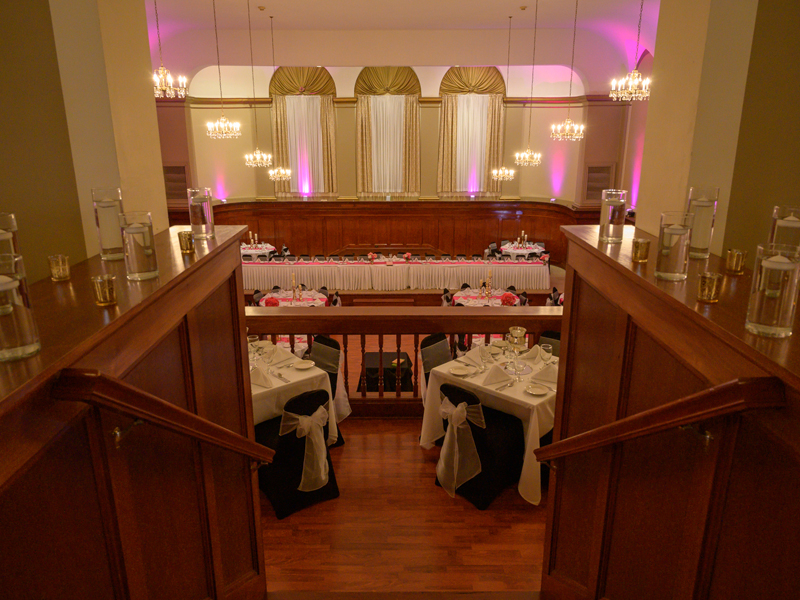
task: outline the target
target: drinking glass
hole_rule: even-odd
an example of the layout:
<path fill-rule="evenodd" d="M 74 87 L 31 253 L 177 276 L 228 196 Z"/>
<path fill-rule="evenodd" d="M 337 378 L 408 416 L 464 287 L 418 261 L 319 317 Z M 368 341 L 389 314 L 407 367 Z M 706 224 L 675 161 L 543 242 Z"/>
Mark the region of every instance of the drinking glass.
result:
<path fill-rule="evenodd" d="M 623 238 L 624 227 L 626 212 L 626 206 L 627 190 L 620 190 L 608 189 L 602 191 L 602 204 L 600 218 L 599 240 L 609 243 L 621 243 Z"/>
<path fill-rule="evenodd" d="M 479 347 L 479 353 L 482 364 L 482 368 L 481 371 L 485 371 L 488 367 L 488 365 L 493 361 L 492 356 L 489 347 L 485 345 Z"/>
<path fill-rule="evenodd" d="M 188 188 L 187 192 L 189 204 L 189 209 L 190 223 L 195 239 L 210 239 L 214 237 L 214 219 L 212 203 L 213 196 L 210 188 L 200 188 L 198 189 Z"/>
<path fill-rule="evenodd" d="M 544 365 L 548 365 L 553 355 L 553 349 L 551 344 L 540 344 L 540 356 L 542 357 Z"/>
<path fill-rule="evenodd" d="M 522 374 L 524 371 L 526 366 L 524 362 L 518 358 L 513 361 L 515 377 L 515 381 L 519 382 L 523 381 Z"/>
<path fill-rule="evenodd" d="M 771 244 L 785 244 L 788 246 L 800 246 L 800 206 L 776 206 L 772 211 L 772 225 L 769 231 L 769 239 L 766 241 Z"/>
<path fill-rule="evenodd" d="M 19 359 L 34 355 L 40 351 L 40 345 L 38 331 L 31 307 L 22 257 L 17 254 L 0 254 L 0 361 L 7 361 Z"/>
<path fill-rule="evenodd" d="M 48 258 L 51 274 L 51 281 L 64 281 L 70 279 L 70 269 L 68 259 L 69 257 L 59 254 L 49 256 Z"/>
<path fill-rule="evenodd" d="M 123 212 L 121 188 L 95 188 L 91 190 L 92 194 L 96 225 L 97 226 L 100 246 L 100 256 L 102 260 L 119 260 L 124 258 L 123 241 L 123 234 L 121 229 L 119 215 Z"/>
<path fill-rule="evenodd" d="M 792 335 L 792 326 L 795 314 L 800 276 L 800 247 L 778 244 L 766 244 L 757 246 L 757 250 L 745 325 L 746 330 L 757 335 L 782 338 Z"/>
<path fill-rule="evenodd" d="M 678 212 L 663 212 L 661 216 L 656 266 L 654 273 L 656 278 L 677 281 L 685 280 L 687 276 L 688 266 L 689 246 L 694 216 L 692 213 Z"/>
<path fill-rule="evenodd" d="M 95 301 L 98 306 L 111 306 L 117 303 L 115 287 L 115 280 L 116 276 L 112 274 L 103 274 L 91 277 L 92 284 L 95 296 Z"/>
<path fill-rule="evenodd" d="M 0 213 L 0 254 L 20 254 L 17 237 L 17 225 L 14 213 Z"/>
<path fill-rule="evenodd" d="M 139 281 L 154 278 L 159 274 L 155 249 L 151 214 L 147 212 L 128 212 L 119 215 L 119 222 L 122 227 L 124 255 L 128 280 Z"/>
<path fill-rule="evenodd" d="M 719 193 L 719 187 L 702 187 L 692 186 L 689 191 L 686 212 L 695 214 L 693 224 L 689 250 L 689 258 L 707 259 L 710 255 L 709 245 L 712 237 L 715 214 Z"/>

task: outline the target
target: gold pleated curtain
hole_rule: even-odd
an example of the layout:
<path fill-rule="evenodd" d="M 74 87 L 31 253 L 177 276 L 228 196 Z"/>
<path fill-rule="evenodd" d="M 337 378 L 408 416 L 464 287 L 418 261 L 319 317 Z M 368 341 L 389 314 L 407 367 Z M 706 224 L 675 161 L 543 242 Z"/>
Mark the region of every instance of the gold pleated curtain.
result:
<path fill-rule="evenodd" d="M 365 67 L 358 76 L 355 86 L 355 92 L 357 97 L 356 112 L 357 140 L 357 192 L 359 196 L 383 196 L 389 194 L 393 196 L 408 197 L 418 196 L 420 192 L 420 164 L 419 101 L 421 87 L 417 76 L 410 67 Z M 403 118 L 402 161 L 402 182 L 401 191 L 388 192 L 374 189 L 373 174 L 373 153 L 372 108 L 371 97 L 387 94 L 404 96 Z"/>
<path fill-rule="evenodd" d="M 333 100 L 336 94 L 335 84 L 329 72 L 322 67 L 278 67 L 270 82 L 270 94 L 273 100 L 273 106 L 271 111 L 274 164 L 288 169 L 290 162 L 288 138 L 288 125 L 286 105 L 286 95 L 320 95 L 320 116 L 323 162 L 323 178 L 324 192 L 314 191 L 311 197 L 338 197 L 336 150 L 336 118 Z M 275 183 L 276 197 L 295 197 L 300 194 L 291 191 L 291 181 Z"/>
<path fill-rule="evenodd" d="M 437 176 L 437 192 L 439 196 L 464 196 L 468 194 L 481 197 L 498 197 L 501 190 L 501 183 L 491 179 L 491 170 L 502 164 L 504 149 L 504 139 L 505 117 L 504 96 L 505 86 L 502 76 L 496 67 L 452 67 L 445 75 L 440 86 L 440 93 L 442 97 L 439 128 L 439 156 Z M 470 191 L 459 189 L 456 174 L 457 170 L 458 142 L 457 136 L 458 124 L 458 95 L 475 94 L 489 95 L 488 105 L 484 171 L 484 184 L 480 191 Z"/>

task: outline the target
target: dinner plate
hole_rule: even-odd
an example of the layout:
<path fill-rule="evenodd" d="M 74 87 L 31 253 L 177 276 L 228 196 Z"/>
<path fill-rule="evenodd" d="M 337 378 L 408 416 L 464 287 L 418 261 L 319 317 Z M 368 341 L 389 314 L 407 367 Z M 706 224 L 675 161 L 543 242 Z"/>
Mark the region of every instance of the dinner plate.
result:
<path fill-rule="evenodd" d="M 477 370 L 473 367 L 463 366 L 454 366 L 448 371 L 454 375 L 464 377 L 462 376 L 467 376 L 472 374 Z"/>
<path fill-rule="evenodd" d="M 492 340 L 491 345 L 499 348 L 503 348 L 508 347 L 509 343 L 507 341 L 503 340 Z"/>
<path fill-rule="evenodd" d="M 316 366 L 315 365 L 314 361 L 308 360 L 301 360 L 294 363 L 294 367 L 297 369 L 302 369 L 300 370 L 308 369 L 314 366 Z"/>
<path fill-rule="evenodd" d="M 502 354 L 502 348 L 499 347 L 494 345 L 489 346 L 489 348 L 490 354 L 497 355 Z"/>
<path fill-rule="evenodd" d="M 525 364 L 524 369 L 520 371 L 520 375 L 526 375 L 532 373 L 533 371 L 532 367 L 528 364 Z M 508 361 L 503 361 L 498 363 L 499 366 L 509 372 L 509 374 L 513 374 L 512 373 L 511 369 L 507 369 Z"/>
<path fill-rule="evenodd" d="M 543 385 L 535 384 L 528 384 L 525 389 L 526 392 L 532 395 L 539 396 L 546 395 L 550 390 Z"/>

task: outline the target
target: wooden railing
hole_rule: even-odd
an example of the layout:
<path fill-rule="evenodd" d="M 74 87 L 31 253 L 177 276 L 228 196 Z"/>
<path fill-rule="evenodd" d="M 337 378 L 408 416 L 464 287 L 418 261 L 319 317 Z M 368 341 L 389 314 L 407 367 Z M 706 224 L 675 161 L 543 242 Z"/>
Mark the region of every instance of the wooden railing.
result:
<path fill-rule="evenodd" d="M 307 335 L 309 340 L 317 333 L 340 338 L 344 357 L 344 385 L 356 413 L 363 416 L 378 415 L 402 415 L 421 414 L 420 378 L 424 376 L 422 366 L 418 359 L 420 340 L 431 333 L 446 333 L 453 348 L 460 335 L 469 349 L 472 345 L 473 334 L 489 335 L 507 333 L 512 325 L 527 328 L 528 344 L 533 346 L 543 331 L 561 331 L 562 307 L 436 307 L 352 307 L 330 308 L 284 308 L 246 307 L 246 319 L 250 335 L 257 334 L 266 339 L 288 334 L 290 346 L 294 352 L 296 335 Z M 398 357 L 406 349 L 412 362 L 413 391 L 401 391 L 402 368 L 399 360 L 395 368 L 395 390 L 388 395 L 382 368 L 378 368 L 377 393 L 367 391 L 366 357 L 369 340 L 370 347 L 377 343 L 378 365 L 383 365 L 383 351 L 396 352 Z M 360 368 L 358 378 L 360 390 L 351 394 L 350 367 L 353 363 L 352 345 L 360 345 Z M 394 396 L 393 403 L 387 403 L 384 399 Z"/>
<path fill-rule="evenodd" d="M 50 395 L 56 399 L 83 402 L 129 416 L 174 432 L 242 455 L 260 463 L 270 463 L 274 455 L 274 451 L 227 429 L 113 377 L 107 376 L 95 370 L 73 369 L 63 369 L 54 383 Z"/>
<path fill-rule="evenodd" d="M 748 410 L 783 407 L 786 403 L 783 382 L 777 377 L 758 378 L 734 380 L 663 405 L 622 419 L 535 450 L 535 455 L 540 462 L 547 461 L 654 434 L 673 428 L 691 425 L 712 419 L 740 413 Z"/>

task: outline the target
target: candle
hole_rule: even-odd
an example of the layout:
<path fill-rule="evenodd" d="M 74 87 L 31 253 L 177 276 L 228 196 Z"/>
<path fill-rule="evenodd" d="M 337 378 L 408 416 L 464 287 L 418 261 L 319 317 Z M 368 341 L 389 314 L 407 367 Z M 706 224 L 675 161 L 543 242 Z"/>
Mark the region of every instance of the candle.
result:
<path fill-rule="evenodd" d="M 255 238 L 255 242 L 257 245 L 258 241 L 258 234 L 256 233 L 254 237 Z"/>

